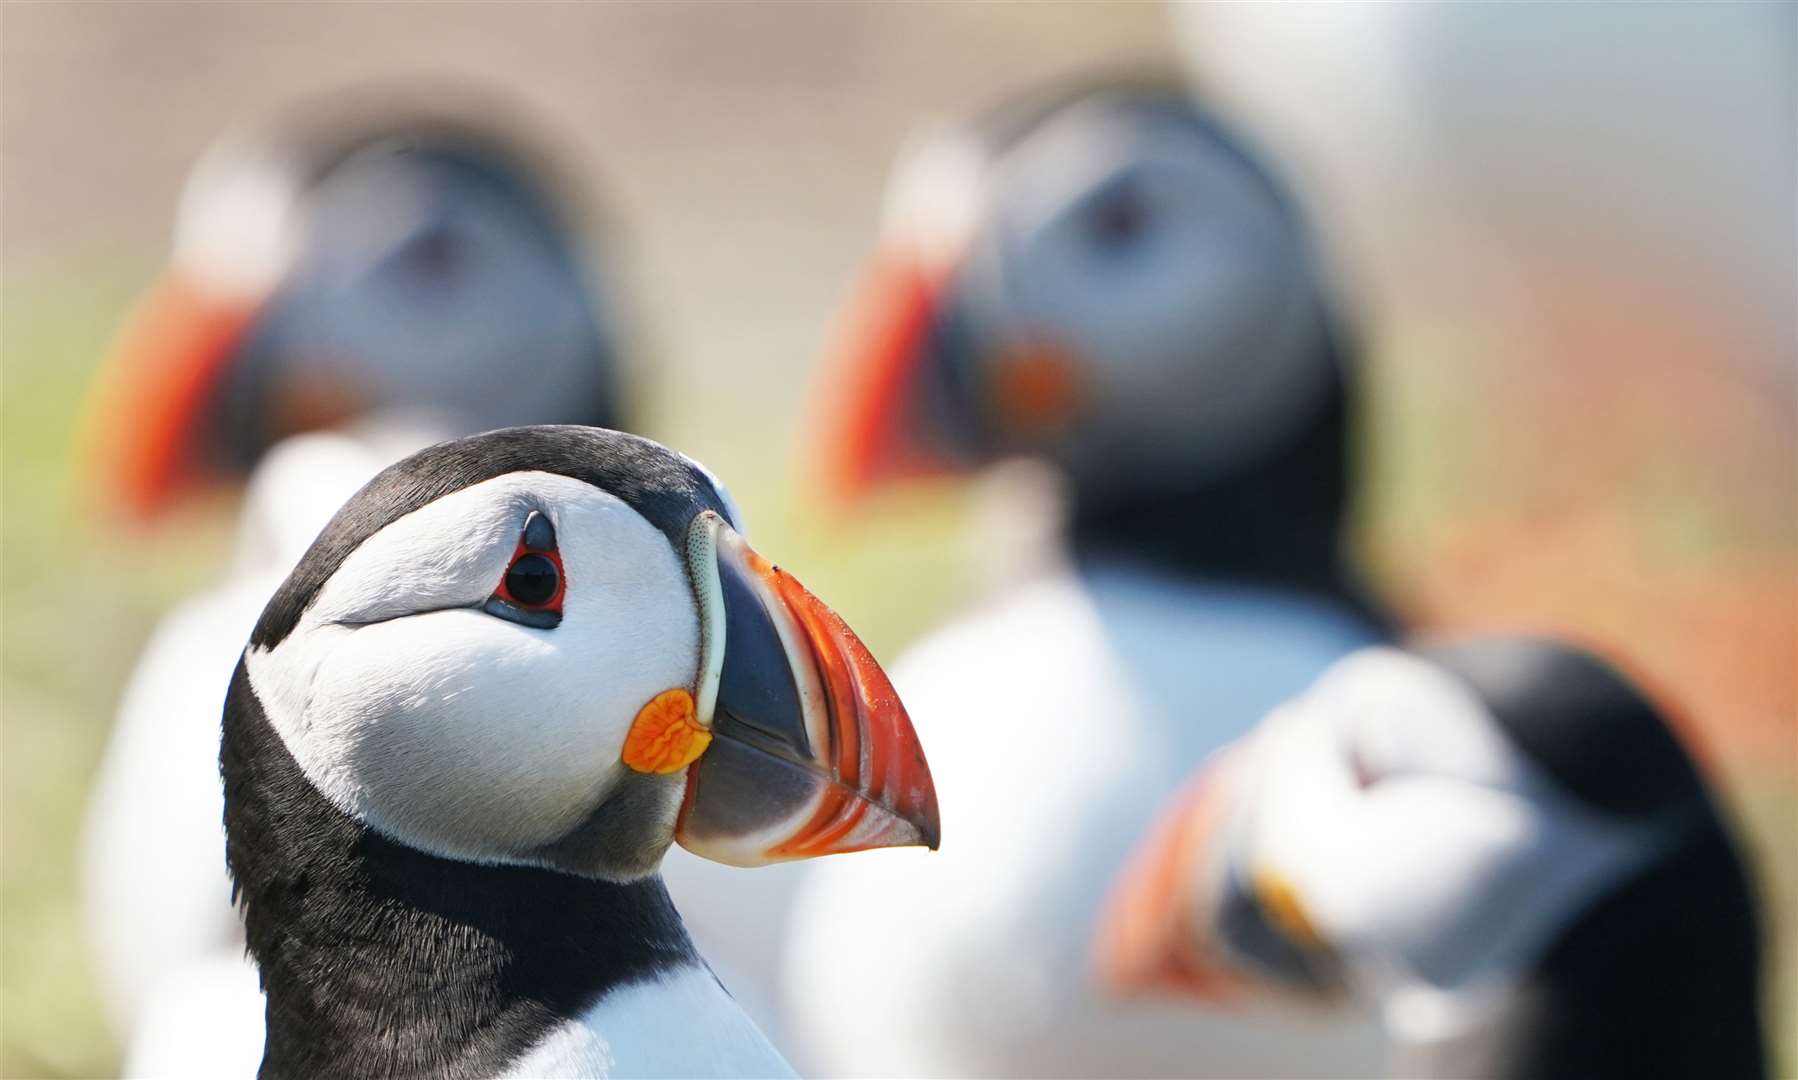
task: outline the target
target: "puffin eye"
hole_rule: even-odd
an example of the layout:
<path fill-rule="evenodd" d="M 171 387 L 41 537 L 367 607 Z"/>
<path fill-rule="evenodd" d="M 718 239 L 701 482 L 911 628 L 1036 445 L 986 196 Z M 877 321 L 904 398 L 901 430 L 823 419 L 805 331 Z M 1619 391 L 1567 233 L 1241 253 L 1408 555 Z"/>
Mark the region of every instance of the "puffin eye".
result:
<path fill-rule="evenodd" d="M 1152 214 L 1147 200 L 1136 183 L 1127 180 L 1115 183 L 1088 211 L 1086 217 L 1087 231 L 1093 245 L 1101 250 L 1120 251 L 1134 244 L 1147 229 Z"/>
<path fill-rule="evenodd" d="M 532 627 L 548 629 L 560 624 L 566 584 L 553 526 L 545 515 L 533 509 L 526 519 L 514 554 L 495 591 L 482 607 L 487 613 Z"/>
<path fill-rule="evenodd" d="M 502 586 L 515 603 L 529 607 L 538 607 L 548 604 L 560 589 L 560 573 L 553 561 L 540 554 L 527 554 L 516 559 L 508 570 Z"/>

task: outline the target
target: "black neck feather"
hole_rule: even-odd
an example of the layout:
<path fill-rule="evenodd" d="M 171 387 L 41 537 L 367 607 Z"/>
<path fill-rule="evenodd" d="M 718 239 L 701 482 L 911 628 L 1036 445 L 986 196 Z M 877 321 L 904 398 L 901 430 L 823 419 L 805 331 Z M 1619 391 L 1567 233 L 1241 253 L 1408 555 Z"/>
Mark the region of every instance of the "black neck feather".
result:
<path fill-rule="evenodd" d="M 311 785 L 270 724 L 240 663 L 226 705 L 221 765 L 226 791 L 227 856 L 248 936 L 268 999 L 263 1077 L 380 1076 L 476 1077 L 496 1075 L 564 1018 L 575 1017 L 612 988 L 699 961 L 659 877 L 622 886 L 545 870 L 482 866 L 435 857 L 383 838 L 334 807 Z"/>
<path fill-rule="evenodd" d="M 1326 366 L 1330 381 L 1313 414 L 1293 436 L 1270 448 L 1254 461 L 1179 491 L 1118 502 L 1105 492 L 1075 491 L 1070 540 L 1078 560 L 1125 557 L 1196 577 L 1310 593 L 1339 604 L 1390 637 L 1394 620 L 1372 598 L 1342 554 L 1350 496 L 1351 453 L 1349 423 L 1352 392 L 1342 363 L 1332 356 Z"/>

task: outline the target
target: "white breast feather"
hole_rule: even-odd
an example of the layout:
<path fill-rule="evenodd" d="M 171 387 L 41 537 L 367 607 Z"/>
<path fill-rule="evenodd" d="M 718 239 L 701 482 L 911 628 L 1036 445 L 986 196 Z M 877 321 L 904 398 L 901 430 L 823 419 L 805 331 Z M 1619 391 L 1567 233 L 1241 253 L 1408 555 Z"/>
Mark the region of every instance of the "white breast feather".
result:
<path fill-rule="evenodd" d="M 613 989 L 582 1016 L 555 1029 L 507 1072 L 508 1077 L 669 1078 L 733 1077 L 792 1077 L 793 1070 L 706 969 L 690 966 L 657 979 Z"/>
<path fill-rule="evenodd" d="M 1331 608 L 1285 594 L 1207 587 L 1134 573 L 1108 572 L 1045 582 L 1020 591 L 999 608 L 937 632 L 893 667 L 893 678 L 930 757 L 946 825 L 941 853 L 883 852 L 818 862 L 793 906 L 785 987 L 796 1054 L 810 1068 L 832 1075 L 1372 1075 L 1381 1070 L 1381 1039 L 1372 1020 L 1352 1026 L 1218 1017 L 1183 1006 L 1110 1002 L 1095 990 L 1086 950 L 1106 887 L 1158 808 L 1211 750 L 1233 738 L 1347 652 L 1368 643 L 1367 631 Z"/>

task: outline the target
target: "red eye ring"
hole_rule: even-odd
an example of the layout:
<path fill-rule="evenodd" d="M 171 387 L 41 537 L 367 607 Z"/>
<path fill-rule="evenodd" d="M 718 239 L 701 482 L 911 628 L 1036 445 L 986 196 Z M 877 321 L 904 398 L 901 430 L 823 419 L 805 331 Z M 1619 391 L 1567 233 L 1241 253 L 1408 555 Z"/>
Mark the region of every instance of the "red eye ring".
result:
<path fill-rule="evenodd" d="M 540 511 L 532 511 L 528 517 L 513 555 L 492 595 L 483 607 L 487 613 L 542 629 L 552 629 L 560 623 L 566 588 L 566 576 L 561 560 L 553 526 Z"/>
<path fill-rule="evenodd" d="M 561 612 L 566 589 L 566 578 L 558 552 L 535 552 L 527 550 L 521 544 L 495 590 L 495 596 L 523 610 Z"/>

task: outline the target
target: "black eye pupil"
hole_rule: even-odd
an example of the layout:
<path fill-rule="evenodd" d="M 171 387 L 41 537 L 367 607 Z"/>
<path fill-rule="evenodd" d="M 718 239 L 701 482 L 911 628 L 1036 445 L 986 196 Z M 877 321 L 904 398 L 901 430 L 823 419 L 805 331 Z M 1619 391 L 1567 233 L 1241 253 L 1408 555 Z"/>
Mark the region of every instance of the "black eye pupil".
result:
<path fill-rule="evenodd" d="M 532 606 L 546 604 L 555 596 L 559 582 L 559 574 L 554 562 L 542 555 L 527 554 L 514 562 L 508 571 L 505 580 L 507 590 L 515 601 L 523 605 Z"/>
<path fill-rule="evenodd" d="M 1090 228 L 1097 243 L 1102 247 L 1116 249 L 1133 243 L 1148 225 L 1148 208 L 1139 194 L 1127 187 L 1102 202 L 1092 213 Z"/>

